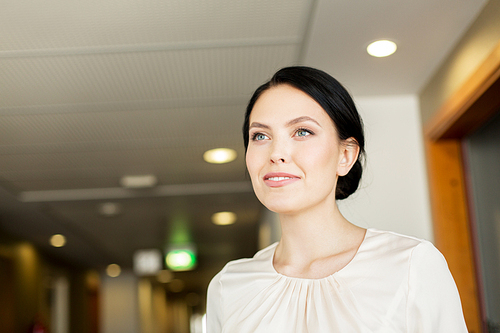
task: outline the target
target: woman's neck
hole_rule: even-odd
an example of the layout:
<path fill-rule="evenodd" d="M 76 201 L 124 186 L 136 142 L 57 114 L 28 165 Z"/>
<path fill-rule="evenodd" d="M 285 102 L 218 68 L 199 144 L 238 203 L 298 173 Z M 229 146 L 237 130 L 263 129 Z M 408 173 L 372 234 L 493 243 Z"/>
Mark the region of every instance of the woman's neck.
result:
<path fill-rule="evenodd" d="M 280 220 L 282 231 L 282 236 L 275 253 L 274 264 L 277 269 L 303 271 L 310 267 L 316 262 L 320 263 L 325 261 L 338 259 L 349 262 L 356 252 L 364 237 L 365 230 L 352 224 L 343 217 L 336 204 L 323 207 L 318 207 L 296 214 L 280 214 Z"/>

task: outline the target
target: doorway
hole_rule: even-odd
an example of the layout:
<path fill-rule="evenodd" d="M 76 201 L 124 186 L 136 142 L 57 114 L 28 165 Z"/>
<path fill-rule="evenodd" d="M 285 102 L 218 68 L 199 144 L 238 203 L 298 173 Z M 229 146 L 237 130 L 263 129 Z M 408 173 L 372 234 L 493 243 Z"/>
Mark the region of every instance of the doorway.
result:
<path fill-rule="evenodd" d="M 478 130 L 464 138 L 463 143 L 464 156 L 467 167 L 465 171 L 467 180 L 471 211 L 470 210 L 473 241 L 476 252 L 476 266 L 483 313 L 485 324 L 488 328 L 488 332 L 500 332 L 500 273 L 500 114 L 497 112 L 493 119 Z"/>
<path fill-rule="evenodd" d="M 460 293 L 465 319 L 470 332 L 479 333 L 488 331 L 488 324 L 485 312 L 482 273 L 478 266 L 483 266 L 475 250 L 476 245 L 474 224 L 475 216 L 474 202 L 466 183 L 467 176 L 465 172 L 466 167 L 464 155 L 467 151 L 462 148 L 467 139 L 492 120 L 500 107 L 500 44 L 498 44 L 490 55 L 464 83 L 441 107 L 425 126 L 425 141 L 429 184 L 434 230 L 434 240 L 436 245 L 446 258 Z"/>
<path fill-rule="evenodd" d="M 3 332 L 14 332 L 15 320 L 15 310 L 13 305 L 16 304 L 14 290 L 15 290 L 14 277 L 13 261 L 9 258 L 0 256 L 0 326 Z"/>

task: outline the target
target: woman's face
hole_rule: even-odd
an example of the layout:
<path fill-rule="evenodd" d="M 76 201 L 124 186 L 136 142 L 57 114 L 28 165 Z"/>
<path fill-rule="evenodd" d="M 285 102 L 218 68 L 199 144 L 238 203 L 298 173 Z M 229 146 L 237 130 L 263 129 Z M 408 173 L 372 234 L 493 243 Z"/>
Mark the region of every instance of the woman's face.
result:
<path fill-rule="evenodd" d="M 267 208 L 275 212 L 287 214 L 295 213 L 324 204 L 331 204 L 335 202 L 335 191 L 337 176 L 345 174 L 345 145 L 340 144 L 333 122 L 319 104 L 305 93 L 288 85 L 279 85 L 264 92 L 256 102 L 250 116 L 249 127 L 249 142 L 246 155 L 246 163 L 256 195 Z"/>

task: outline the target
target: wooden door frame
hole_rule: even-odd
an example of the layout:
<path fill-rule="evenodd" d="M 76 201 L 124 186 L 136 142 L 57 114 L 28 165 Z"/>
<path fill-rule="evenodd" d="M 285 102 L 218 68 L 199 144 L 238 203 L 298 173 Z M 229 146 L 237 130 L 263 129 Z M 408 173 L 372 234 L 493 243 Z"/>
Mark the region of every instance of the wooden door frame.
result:
<path fill-rule="evenodd" d="M 465 319 L 470 332 L 479 333 L 485 329 L 484 320 L 481 310 L 480 297 L 477 278 L 474 246 L 471 234 L 470 216 L 461 146 L 463 138 L 477 129 L 492 117 L 500 107 L 500 42 L 494 50 L 461 87 L 439 108 L 434 117 L 427 122 L 424 128 L 424 135 L 435 244 L 445 256 L 451 271 L 454 277 L 461 296 Z"/>

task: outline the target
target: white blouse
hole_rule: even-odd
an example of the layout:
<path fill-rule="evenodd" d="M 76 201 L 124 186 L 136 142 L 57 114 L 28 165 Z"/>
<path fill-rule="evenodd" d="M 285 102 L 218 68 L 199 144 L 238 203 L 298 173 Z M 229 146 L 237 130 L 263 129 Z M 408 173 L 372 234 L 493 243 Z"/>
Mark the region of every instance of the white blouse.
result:
<path fill-rule="evenodd" d="M 368 229 L 364 239 L 352 261 L 341 270 L 325 278 L 311 279 L 288 277 L 277 272 L 273 265 L 273 256 L 278 242 L 260 251 L 252 258 L 229 262 L 212 280 L 208 289 L 207 312 L 207 333 L 306 332 L 314 333 L 323 332 L 372 332 L 389 333 L 393 332 L 456 333 L 467 332 L 458 292 L 444 257 L 430 242 L 394 233 Z"/>

